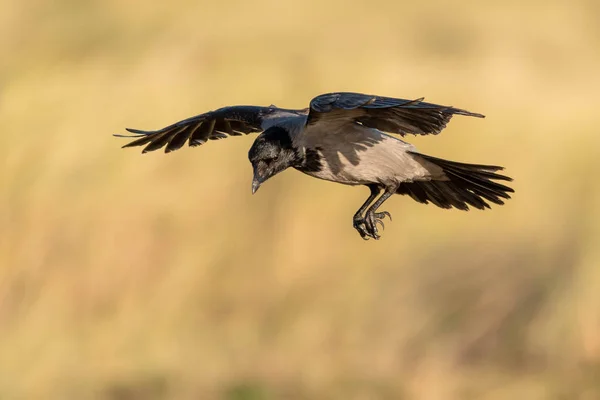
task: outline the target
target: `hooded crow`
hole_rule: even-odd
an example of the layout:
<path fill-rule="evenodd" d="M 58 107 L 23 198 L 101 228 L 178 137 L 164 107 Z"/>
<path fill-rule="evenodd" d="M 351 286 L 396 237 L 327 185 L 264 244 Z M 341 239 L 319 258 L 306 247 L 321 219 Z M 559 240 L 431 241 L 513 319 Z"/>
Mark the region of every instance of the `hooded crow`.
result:
<path fill-rule="evenodd" d="M 497 173 L 503 167 L 491 165 L 469 164 L 445 160 L 420 153 L 414 146 L 394 136 L 439 134 L 446 126 L 454 114 L 482 118 L 483 115 L 448 106 L 426 103 L 423 99 L 409 100 L 356 93 L 340 92 L 320 95 L 312 99 L 308 108 L 299 110 L 256 106 L 235 106 L 225 107 L 186 119 L 156 131 L 126 129 L 134 135 L 114 135 L 135 139 L 122 147 L 144 146 L 143 153 L 165 148 L 166 153 L 179 149 L 187 142 L 191 146 L 197 146 L 212 140 L 252 133 L 260 133 L 250 148 L 248 156 L 253 168 L 252 193 L 256 192 L 265 181 L 290 167 L 316 178 L 348 185 L 363 185 L 369 188 L 371 194 L 353 217 L 353 225 L 363 239 L 380 239 L 378 226 L 386 216 L 391 219 L 389 212 L 377 210 L 393 194 L 407 195 L 418 202 L 448 209 L 453 207 L 461 210 L 490 208 L 488 202 L 502 205 L 514 189 L 494 181 L 512 181 L 509 177 Z"/>

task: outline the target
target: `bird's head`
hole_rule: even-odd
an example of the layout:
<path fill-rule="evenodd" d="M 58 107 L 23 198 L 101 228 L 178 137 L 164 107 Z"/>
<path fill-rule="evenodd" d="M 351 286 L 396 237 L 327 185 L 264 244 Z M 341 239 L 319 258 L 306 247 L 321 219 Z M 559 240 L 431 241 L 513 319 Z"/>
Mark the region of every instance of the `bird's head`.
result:
<path fill-rule="evenodd" d="M 270 178 L 295 164 L 297 160 L 297 153 L 294 148 L 292 142 L 289 132 L 283 128 L 277 127 L 271 127 L 257 137 L 249 151 L 248 156 L 253 168 L 254 174 L 252 186 L 252 193 L 255 193 L 261 185 L 263 183 Z"/>

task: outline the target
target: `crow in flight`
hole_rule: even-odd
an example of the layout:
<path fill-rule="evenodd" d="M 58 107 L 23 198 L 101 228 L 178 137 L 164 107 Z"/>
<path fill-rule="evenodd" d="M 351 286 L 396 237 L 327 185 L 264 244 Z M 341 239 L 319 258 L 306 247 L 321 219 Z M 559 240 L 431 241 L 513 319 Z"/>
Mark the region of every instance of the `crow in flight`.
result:
<path fill-rule="evenodd" d="M 488 202 L 502 205 L 513 189 L 495 181 L 512 181 L 509 177 L 497 173 L 503 167 L 490 165 L 468 164 L 445 160 L 420 153 L 414 146 L 387 133 L 403 136 L 407 134 L 419 135 L 438 134 L 455 114 L 483 118 L 483 115 L 448 106 L 426 103 L 422 99 L 410 100 L 355 93 L 340 92 L 320 95 L 312 99 L 308 108 L 299 110 L 256 106 L 229 106 L 192 117 L 155 131 L 127 129 L 133 136 L 114 135 L 136 139 L 122 147 L 144 146 L 143 153 L 164 148 L 166 153 L 179 149 L 187 142 L 191 146 L 198 146 L 212 140 L 252 133 L 260 133 L 249 150 L 248 156 L 254 171 L 252 186 L 253 193 L 268 179 L 290 167 L 316 178 L 348 185 L 365 185 L 371 190 L 369 197 L 353 216 L 353 225 L 363 239 L 379 239 L 378 225 L 390 213 L 377 210 L 393 194 L 407 195 L 418 202 L 426 204 L 430 202 L 439 207 L 466 210 L 471 206 L 478 209 L 490 208 Z"/>

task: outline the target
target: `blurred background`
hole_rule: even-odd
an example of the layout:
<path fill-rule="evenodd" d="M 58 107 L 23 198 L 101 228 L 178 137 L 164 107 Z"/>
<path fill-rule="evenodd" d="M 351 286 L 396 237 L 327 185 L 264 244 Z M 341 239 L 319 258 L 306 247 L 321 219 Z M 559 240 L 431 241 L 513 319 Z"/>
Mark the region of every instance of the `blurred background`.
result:
<path fill-rule="evenodd" d="M 600 121 L 597 97 L 600 92 L 600 5 L 595 0 L 474 2 L 325 1 L 227 0 L 216 2 L 183 0 L 152 4 L 140 1 L 8 1 L 0 14 L 0 161 L 0 399 L 221 399 L 244 400 L 297 399 L 600 399 Z M 166 155 L 119 149 L 127 141 L 110 136 L 127 128 L 154 129 L 224 105 L 255 104 L 303 109 L 314 95 L 331 91 L 355 91 L 405 98 L 420 98 L 485 114 L 485 120 L 456 117 L 439 137 L 407 138 L 425 153 L 458 161 L 504 165 L 517 193 L 505 206 L 488 211 L 446 211 L 396 195 L 383 207 L 394 215 L 381 240 L 364 242 L 352 227 L 352 216 L 369 191 L 320 181 L 291 170 L 277 176 L 252 197 L 247 151 L 255 137 L 237 137 Z"/>

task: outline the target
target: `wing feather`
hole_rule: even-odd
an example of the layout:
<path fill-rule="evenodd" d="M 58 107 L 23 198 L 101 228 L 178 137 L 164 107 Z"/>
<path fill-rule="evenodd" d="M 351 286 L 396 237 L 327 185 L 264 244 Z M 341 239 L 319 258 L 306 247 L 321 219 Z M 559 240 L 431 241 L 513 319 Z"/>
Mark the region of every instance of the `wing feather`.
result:
<path fill-rule="evenodd" d="M 187 142 L 191 146 L 197 146 L 205 143 L 210 140 L 217 140 L 229 137 L 261 132 L 269 126 L 276 125 L 279 120 L 306 115 L 306 110 L 288 110 L 275 107 L 245 106 L 229 106 L 192 117 L 178 122 L 158 130 L 150 131 L 129 128 L 125 129 L 134 135 L 125 135 L 115 134 L 114 136 L 136 139 L 121 147 L 129 147 L 144 146 L 143 153 L 157 150 L 165 147 L 166 153 L 179 149 Z"/>
<path fill-rule="evenodd" d="M 374 128 L 383 131 L 402 135 L 411 134 L 418 135 L 437 134 L 446 127 L 453 115 L 460 115 L 484 118 L 483 115 L 452 107 L 423 102 L 423 98 L 411 100 L 346 92 L 324 94 L 316 97 L 311 101 L 307 125 L 323 122 L 340 124 L 349 123 L 358 123 L 370 128 Z"/>

